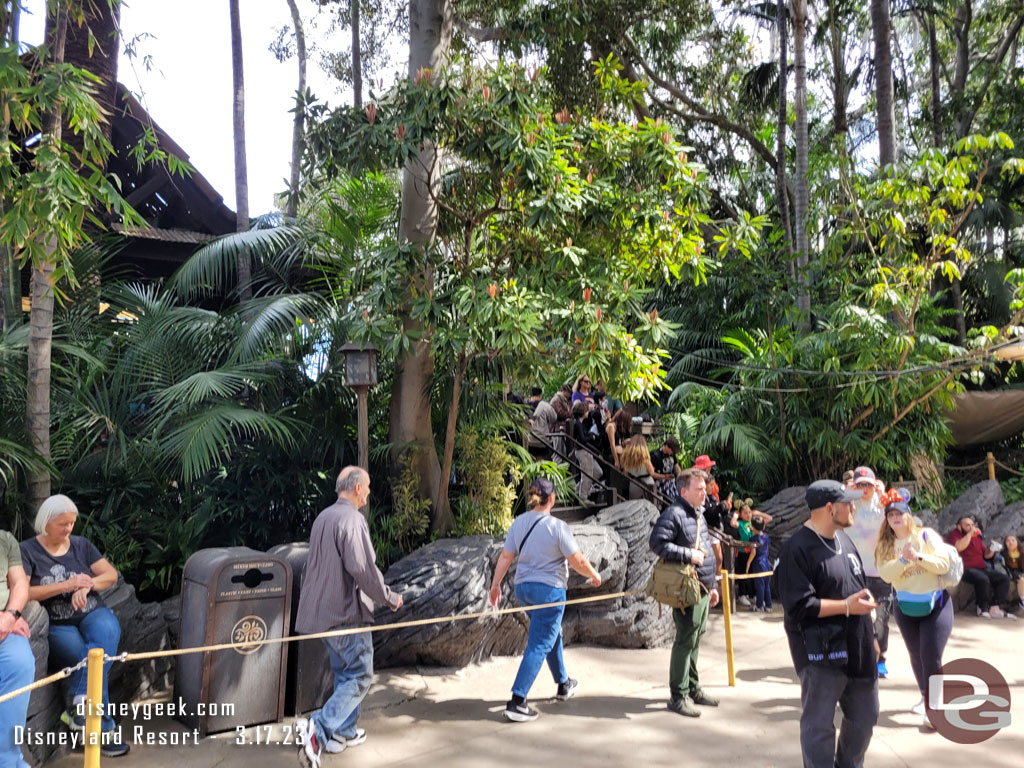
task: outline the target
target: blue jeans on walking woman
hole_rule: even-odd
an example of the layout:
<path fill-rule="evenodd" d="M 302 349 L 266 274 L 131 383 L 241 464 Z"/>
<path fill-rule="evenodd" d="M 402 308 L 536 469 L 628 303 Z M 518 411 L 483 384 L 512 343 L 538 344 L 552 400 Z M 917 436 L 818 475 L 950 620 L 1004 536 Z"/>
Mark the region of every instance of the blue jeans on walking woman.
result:
<path fill-rule="evenodd" d="M 565 606 L 545 608 L 529 612 L 530 621 L 527 646 L 512 688 L 512 693 L 525 699 L 545 660 L 556 684 L 563 684 L 568 678 L 564 663 L 561 624 Z M 537 582 L 523 582 L 515 586 L 515 594 L 520 604 L 526 606 L 565 601 L 566 590 Z"/>
<path fill-rule="evenodd" d="M 10 634 L 0 643 L 0 695 L 25 686 L 32 682 L 35 669 L 35 661 L 28 640 L 20 635 Z M 0 704 L 0 768 L 28 768 L 28 763 L 23 760 L 20 746 L 16 742 L 15 726 L 24 726 L 30 697 L 29 693 L 25 693 L 13 699 Z"/>
<path fill-rule="evenodd" d="M 117 618 L 109 608 L 101 606 L 88 613 L 77 626 L 73 624 L 51 624 L 48 635 L 51 666 L 66 667 L 75 665 L 87 656 L 90 649 L 102 648 L 105 654 L 112 656 L 117 654 L 120 635 L 120 627 Z M 84 667 L 71 674 L 69 681 L 69 693 L 73 704 L 75 696 L 85 696 L 87 692 L 87 671 Z M 109 706 L 108 678 L 111 661 L 103 665 L 102 691 L 104 710 Z M 105 732 L 114 729 L 114 720 L 104 713 L 101 730 Z M 84 705 L 80 714 L 86 715 Z"/>
<path fill-rule="evenodd" d="M 357 722 L 361 712 L 361 704 L 368 692 L 373 679 L 373 646 L 370 632 L 360 634 L 322 638 L 328 651 L 331 668 L 334 674 L 334 692 L 321 709 L 311 713 L 310 721 L 314 726 L 318 745 L 325 745 L 334 736 L 347 740 L 355 737 Z"/>

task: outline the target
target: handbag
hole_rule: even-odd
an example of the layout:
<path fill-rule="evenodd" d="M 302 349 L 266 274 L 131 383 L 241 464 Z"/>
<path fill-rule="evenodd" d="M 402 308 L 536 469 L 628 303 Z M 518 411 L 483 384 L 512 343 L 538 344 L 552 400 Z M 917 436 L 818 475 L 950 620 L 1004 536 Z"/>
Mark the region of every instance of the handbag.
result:
<path fill-rule="evenodd" d="M 683 610 L 696 604 L 710 591 L 699 579 L 697 569 L 693 564 L 667 560 L 663 557 L 658 560 L 653 569 L 649 580 L 644 592 L 659 603 Z M 697 521 L 696 549 L 699 549 L 702 517 L 698 512 Z"/>

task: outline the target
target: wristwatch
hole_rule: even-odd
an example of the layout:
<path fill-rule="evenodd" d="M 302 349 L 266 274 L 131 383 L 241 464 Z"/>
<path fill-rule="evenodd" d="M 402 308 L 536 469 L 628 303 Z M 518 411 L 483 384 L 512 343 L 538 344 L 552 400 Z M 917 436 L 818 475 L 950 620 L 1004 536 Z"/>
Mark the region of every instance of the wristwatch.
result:
<path fill-rule="evenodd" d="M 13 614 L 16 620 L 22 618 L 22 611 L 15 609 L 7 609 L 5 612 Z"/>

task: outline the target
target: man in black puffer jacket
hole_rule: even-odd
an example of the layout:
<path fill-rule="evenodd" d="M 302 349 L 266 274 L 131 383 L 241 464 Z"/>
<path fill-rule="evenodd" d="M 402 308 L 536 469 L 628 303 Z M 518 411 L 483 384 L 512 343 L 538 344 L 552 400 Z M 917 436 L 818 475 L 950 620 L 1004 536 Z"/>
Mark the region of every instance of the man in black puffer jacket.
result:
<path fill-rule="evenodd" d="M 719 702 L 700 688 L 697 666 L 699 640 L 706 632 L 709 609 L 717 604 L 719 600 L 716 578 L 716 561 L 706 523 L 698 512 L 705 503 L 707 473 L 695 468 L 682 472 L 676 480 L 680 496 L 677 502 L 664 510 L 652 531 L 649 541 L 652 552 L 667 560 L 693 564 L 697 567 L 698 577 L 708 591 L 697 604 L 684 610 L 672 608 L 676 632 L 671 654 L 669 677 L 671 698 L 668 704 L 669 709 L 679 714 L 697 718 L 701 713 L 693 705 L 717 706 Z"/>

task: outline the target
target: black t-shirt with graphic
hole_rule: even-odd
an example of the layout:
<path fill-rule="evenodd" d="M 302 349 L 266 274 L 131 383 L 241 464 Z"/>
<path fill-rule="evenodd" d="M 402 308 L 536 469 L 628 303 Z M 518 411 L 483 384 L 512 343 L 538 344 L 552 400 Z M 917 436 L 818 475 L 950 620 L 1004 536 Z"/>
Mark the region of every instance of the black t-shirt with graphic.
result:
<path fill-rule="evenodd" d="M 842 531 L 837 531 L 834 541 L 824 540 L 806 526 L 801 526 L 783 546 L 777 571 L 778 584 L 785 610 L 784 622 L 795 667 L 798 673 L 809 663 L 807 637 L 832 632 L 845 636 L 847 659 L 845 670 L 848 676 L 856 678 L 874 678 L 877 674 L 872 625 L 870 614 L 818 618 L 821 599 L 842 599 L 867 587 L 861 559 L 851 539 Z"/>
<path fill-rule="evenodd" d="M 23 564 L 31 586 L 41 586 L 63 582 L 77 574 L 93 575 L 91 566 L 103 557 L 97 548 L 85 538 L 72 535 L 68 551 L 64 555 L 54 556 L 47 552 L 35 537 L 20 543 Z M 85 607 L 81 610 L 75 610 L 71 603 L 72 592 L 57 595 L 40 603 L 47 611 L 51 624 L 78 624 L 86 614 L 103 604 L 102 599 L 94 589 L 88 593 Z"/>

